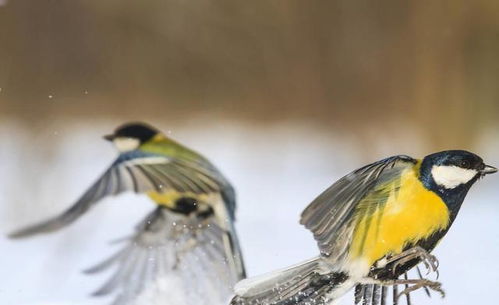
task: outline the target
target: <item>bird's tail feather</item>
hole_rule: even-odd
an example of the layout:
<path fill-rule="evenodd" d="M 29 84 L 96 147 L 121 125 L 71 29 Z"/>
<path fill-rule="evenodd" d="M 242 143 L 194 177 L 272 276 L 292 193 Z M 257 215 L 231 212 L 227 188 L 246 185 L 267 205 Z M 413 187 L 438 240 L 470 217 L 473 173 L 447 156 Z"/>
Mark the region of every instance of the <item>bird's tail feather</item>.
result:
<path fill-rule="evenodd" d="M 338 288 L 346 284 L 348 277 L 344 272 L 331 272 L 332 266 L 322 258 L 319 257 L 288 268 L 241 281 L 235 287 L 235 292 L 236 296 L 231 300 L 231 305 L 252 305 L 257 304 L 282 305 L 323 304 L 326 300 L 330 301 L 331 297 Z"/>

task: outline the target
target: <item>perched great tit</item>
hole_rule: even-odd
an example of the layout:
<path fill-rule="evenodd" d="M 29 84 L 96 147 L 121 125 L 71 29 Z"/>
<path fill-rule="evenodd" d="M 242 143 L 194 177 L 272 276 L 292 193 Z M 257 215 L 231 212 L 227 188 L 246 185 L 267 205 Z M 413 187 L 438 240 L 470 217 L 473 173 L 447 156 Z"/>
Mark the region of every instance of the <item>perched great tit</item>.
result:
<path fill-rule="evenodd" d="M 337 181 L 312 202 L 302 213 L 300 223 L 312 231 L 320 250 L 320 256 L 288 268 L 239 282 L 235 288 L 236 295 L 230 304 L 255 304 L 282 305 L 329 304 L 357 285 L 367 285 L 386 286 L 402 284 L 414 284 L 407 289 L 407 293 L 417 288 L 423 287 L 441 291 L 440 284 L 426 279 L 399 279 L 399 277 L 421 262 L 433 265 L 436 259 L 429 253 L 444 236 L 455 219 L 470 187 L 481 177 L 496 172 L 496 168 L 486 165 L 480 157 L 470 152 L 459 150 L 451 150 L 431 154 L 421 160 L 402 155 L 391 157 L 368 165 L 356 170 Z M 382 304 L 386 301 L 381 295 Z"/>
<path fill-rule="evenodd" d="M 113 134 L 105 136 L 119 150 L 120 155 L 104 173 L 72 206 L 57 217 L 12 233 L 10 238 L 19 238 L 56 231 L 72 223 L 104 197 L 130 191 L 146 194 L 158 206 L 136 229 L 135 233 L 127 242 L 125 248 L 98 265 L 89 269 L 89 273 L 97 272 L 112 266 L 118 266 L 113 276 L 95 295 L 103 295 L 118 292 L 114 304 L 126 305 L 148 297 L 160 299 L 150 291 L 158 291 L 171 298 L 184 298 L 183 302 L 201 304 L 222 304 L 230 297 L 234 283 L 246 277 L 242 257 L 234 227 L 236 205 L 234 189 L 224 177 L 209 161 L 199 154 L 170 139 L 153 127 L 142 123 L 130 123 L 118 127 Z M 177 279 L 177 285 L 164 284 L 173 277 Z M 152 300 L 144 300 L 148 304 L 157 304 Z"/>

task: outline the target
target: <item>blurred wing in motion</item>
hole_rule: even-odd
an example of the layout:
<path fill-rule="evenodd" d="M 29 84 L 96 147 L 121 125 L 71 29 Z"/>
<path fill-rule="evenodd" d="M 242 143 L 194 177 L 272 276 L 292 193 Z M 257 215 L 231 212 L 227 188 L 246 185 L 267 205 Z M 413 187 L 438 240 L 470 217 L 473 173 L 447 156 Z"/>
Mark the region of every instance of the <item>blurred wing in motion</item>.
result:
<path fill-rule="evenodd" d="M 60 215 L 54 218 L 12 233 L 8 237 L 13 238 L 26 237 L 35 234 L 53 232 L 72 223 L 92 207 L 98 201 L 107 196 L 119 194 L 126 191 L 133 191 L 137 193 L 144 193 L 150 191 L 165 192 L 172 190 L 184 193 L 203 194 L 222 191 L 228 184 L 222 175 L 207 161 L 201 158 L 197 160 L 176 158 L 134 150 L 120 155 L 105 173 L 68 209 Z M 233 201 L 225 201 L 231 217 L 233 219 L 235 205 Z"/>
<path fill-rule="evenodd" d="M 236 256 L 240 256 L 239 249 L 234 249 L 234 235 L 220 226 L 216 218 L 212 215 L 205 218 L 200 218 L 196 215 L 187 216 L 173 212 L 163 207 L 157 207 L 137 228 L 135 235 L 129 240 L 124 248 L 108 259 L 86 271 L 88 273 L 96 273 L 112 267 L 116 267 L 113 276 L 93 295 L 106 295 L 112 293 L 117 293 L 113 305 L 146 304 L 153 305 L 157 304 L 184 305 L 196 304 L 200 305 L 227 304 L 235 283 L 240 280 L 245 271 L 236 269 L 231 261 Z"/>
<path fill-rule="evenodd" d="M 354 226 L 354 213 L 372 213 L 384 203 L 390 194 L 391 190 L 396 186 L 396 182 L 402 171 L 413 167 L 417 161 L 407 156 L 399 155 L 370 164 L 355 171 L 340 179 L 315 199 L 302 213 L 300 223 L 313 232 L 315 238 L 323 255 L 331 256 L 333 260 L 339 260 L 347 253 L 352 237 Z M 362 201 L 366 201 L 363 209 L 357 209 Z"/>

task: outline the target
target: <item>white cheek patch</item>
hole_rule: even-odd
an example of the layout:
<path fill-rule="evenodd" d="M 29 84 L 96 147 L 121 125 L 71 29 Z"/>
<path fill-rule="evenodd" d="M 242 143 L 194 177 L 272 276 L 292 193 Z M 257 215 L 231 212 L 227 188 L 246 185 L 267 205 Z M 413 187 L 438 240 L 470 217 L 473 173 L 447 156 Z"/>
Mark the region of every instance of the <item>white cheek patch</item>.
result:
<path fill-rule="evenodd" d="M 455 166 L 436 166 L 436 165 L 432 167 L 431 172 L 434 180 L 439 186 L 443 186 L 447 189 L 451 189 L 456 187 L 461 184 L 465 184 L 475 177 L 478 173 L 478 171 L 471 169 L 467 169 Z"/>
<path fill-rule="evenodd" d="M 113 138 L 113 142 L 118 151 L 123 152 L 129 151 L 137 149 L 140 145 L 140 141 L 138 139 L 125 137 L 118 137 L 114 139 Z"/>

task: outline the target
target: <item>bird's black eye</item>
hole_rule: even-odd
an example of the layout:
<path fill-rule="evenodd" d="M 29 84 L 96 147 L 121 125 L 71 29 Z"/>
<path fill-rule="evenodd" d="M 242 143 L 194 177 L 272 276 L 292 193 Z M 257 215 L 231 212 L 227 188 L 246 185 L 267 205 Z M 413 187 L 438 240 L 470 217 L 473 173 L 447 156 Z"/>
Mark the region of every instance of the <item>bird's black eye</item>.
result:
<path fill-rule="evenodd" d="M 462 160 L 459 165 L 462 168 L 470 168 L 470 162 L 467 160 Z"/>

